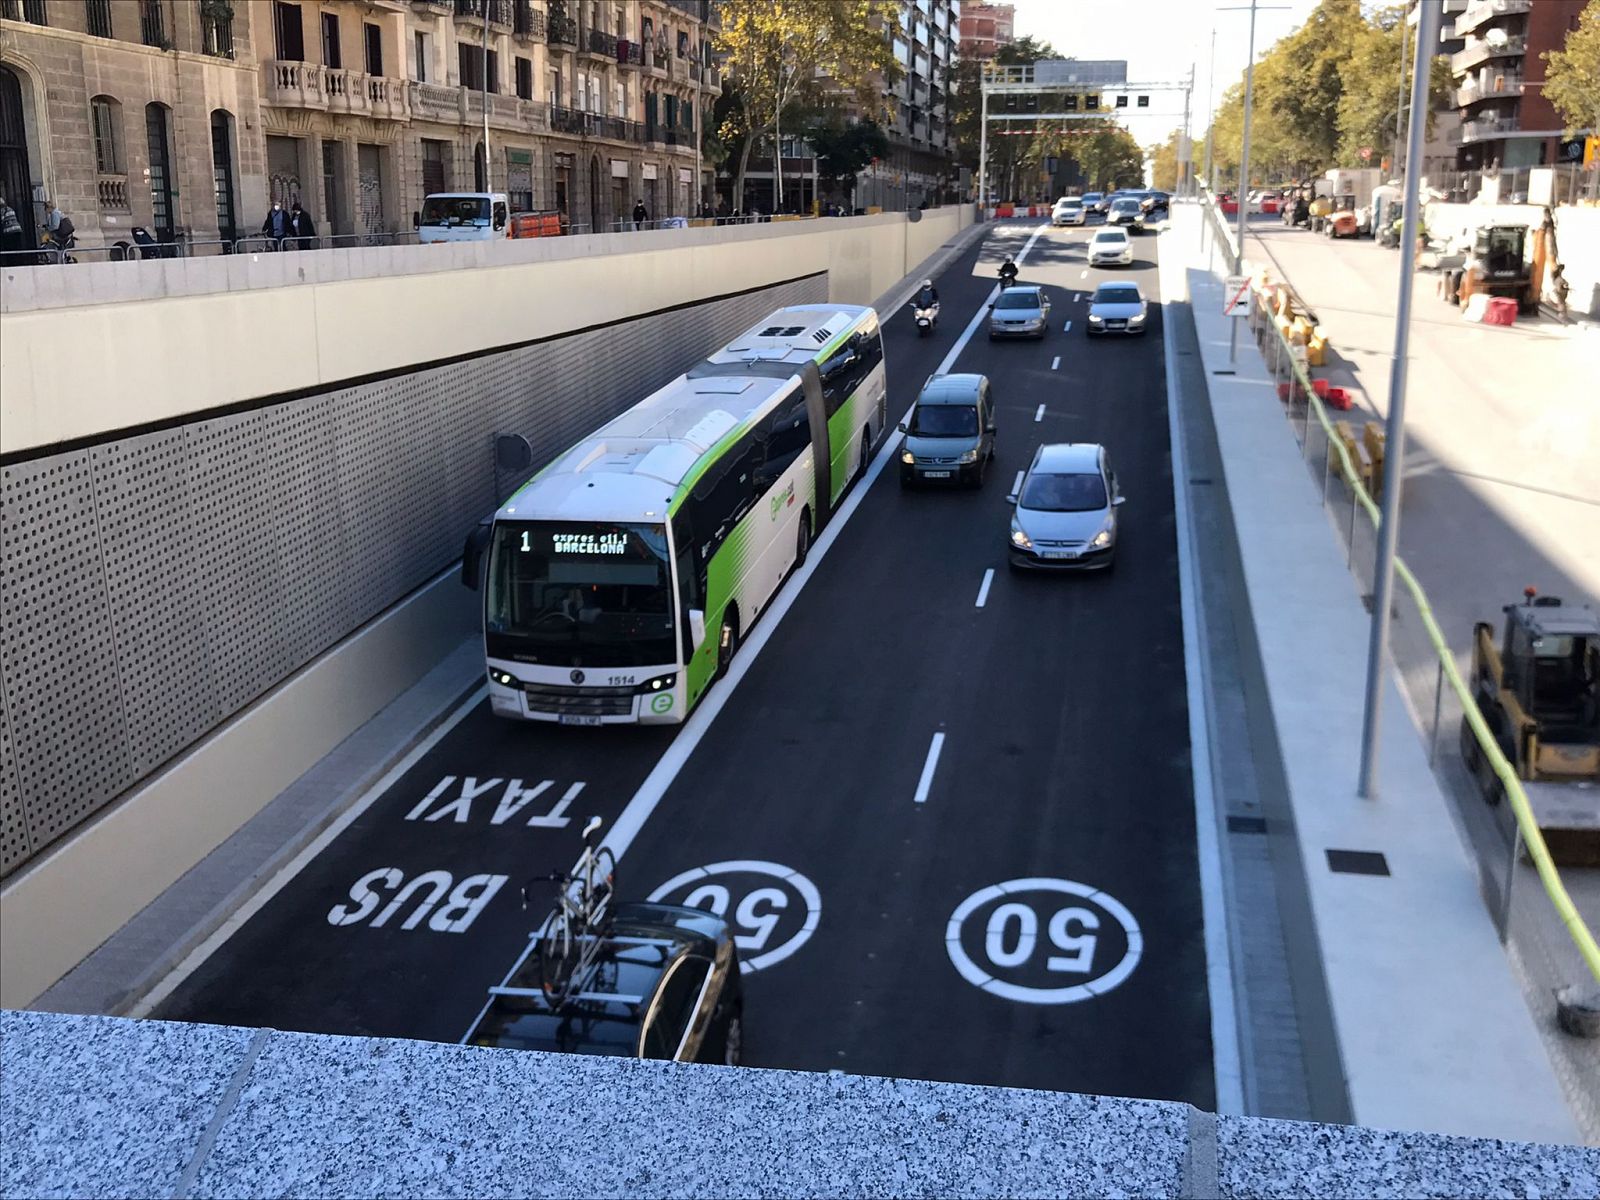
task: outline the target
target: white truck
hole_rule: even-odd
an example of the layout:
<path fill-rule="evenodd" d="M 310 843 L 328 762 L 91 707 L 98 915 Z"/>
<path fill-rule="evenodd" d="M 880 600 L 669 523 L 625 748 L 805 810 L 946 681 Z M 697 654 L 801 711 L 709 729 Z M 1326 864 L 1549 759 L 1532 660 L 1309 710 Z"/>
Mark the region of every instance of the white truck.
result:
<path fill-rule="evenodd" d="M 414 214 L 414 225 L 422 243 L 481 241 L 510 237 L 508 197 L 503 193 L 471 192 L 431 193 L 425 197 L 420 213 Z"/>

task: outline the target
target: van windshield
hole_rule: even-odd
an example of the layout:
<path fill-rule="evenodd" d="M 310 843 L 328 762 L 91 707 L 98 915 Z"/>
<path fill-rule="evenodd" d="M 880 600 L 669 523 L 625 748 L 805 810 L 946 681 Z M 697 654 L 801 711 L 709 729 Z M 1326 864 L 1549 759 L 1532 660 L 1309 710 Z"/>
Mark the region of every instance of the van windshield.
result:
<path fill-rule="evenodd" d="M 457 227 L 464 226 L 487 227 L 490 223 L 490 204 L 487 197 L 465 196 L 430 196 L 424 201 L 419 224 L 424 227 Z"/>
<path fill-rule="evenodd" d="M 912 435 L 927 437 L 973 437 L 979 432 L 975 406 L 954 404 L 934 405 L 918 404 L 915 409 L 909 431 Z"/>

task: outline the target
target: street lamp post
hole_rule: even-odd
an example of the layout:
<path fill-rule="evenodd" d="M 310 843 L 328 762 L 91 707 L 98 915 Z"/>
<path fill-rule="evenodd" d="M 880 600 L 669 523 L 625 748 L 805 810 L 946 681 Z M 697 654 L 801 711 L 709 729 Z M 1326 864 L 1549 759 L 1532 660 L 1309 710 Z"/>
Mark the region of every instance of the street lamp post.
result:
<path fill-rule="evenodd" d="M 1406 396 L 1410 313 L 1415 276 L 1414 256 L 1420 217 L 1419 197 L 1420 171 L 1409 170 L 1404 177 L 1399 285 L 1388 416 L 1386 421 L 1384 483 L 1374 569 L 1374 585 L 1358 788 L 1360 797 L 1373 797 L 1376 772 L 1377 735 L 1388 650 L 1389 615 L 1404 465 Z M 1427 119 L 1428 49 L 1437 44 L 1443 0 L 1420 0 L 1416 57 L 1413 68 L 1406 162 L 1419 162 Z"/>

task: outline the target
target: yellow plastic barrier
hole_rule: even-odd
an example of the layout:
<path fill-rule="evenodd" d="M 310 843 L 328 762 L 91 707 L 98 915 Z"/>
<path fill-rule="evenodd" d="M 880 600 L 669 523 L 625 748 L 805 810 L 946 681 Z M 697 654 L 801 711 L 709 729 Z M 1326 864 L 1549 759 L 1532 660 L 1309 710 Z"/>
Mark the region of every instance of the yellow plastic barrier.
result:
<path fill-rule="evenodd" d="M 1403 559 L 1396 555 L 1394 573 L 1412 597 L 1448 683 L 1462 707 L 1467 722 L 1477 740 L 1482 755 L 1500 781 L 1515 816 L 1524 844 L 1552 905 L 1596 981 L 1600 981 L 1600 946 L 1574 905 L 1549 852 L 1515 769 L 1502 753 L 1455 664 L 1453 652 L 1438 625 L 1422 587 Z M 1287 344 L 1279 348 L 1289 360 L 1300 386 L 1339 459 L 1341 472 L 1375 529 L 1380 523 L 1381 514 L 1367 487 L 1360 482 L 1364 474 L 1358 466 L 1363 451 L 1377 456 L 1368 469 L 1381 492 L 1384 448 L 1381 426 L 1369 422 L 1361 443 L 1357 443 L 1344 424 L 1332 421 L 1312 388 L 1309 373 L 1292 360 Z"/>

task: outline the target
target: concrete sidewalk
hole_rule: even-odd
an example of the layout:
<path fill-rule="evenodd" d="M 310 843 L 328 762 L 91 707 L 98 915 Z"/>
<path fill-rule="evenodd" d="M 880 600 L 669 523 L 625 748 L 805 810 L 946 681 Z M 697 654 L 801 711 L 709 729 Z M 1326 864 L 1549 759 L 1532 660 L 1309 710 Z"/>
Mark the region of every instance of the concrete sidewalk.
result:
<path fill-rule="evenodd" d="M 1415 281 L 1407 412 L 1407 455 L 1398 551 L 1418 576 L 1464 674 L 1470 665 L 1473 622 L 1499 622 L 1501 605 L 1517 601 L 1526 585 L 1573 603 L 1600 599 L 1600 326 L 1526 317 L 1510 328 L 1465 322 L 1457 309 L 1436 296 L 1437 275 L 1419 271 Z M 1325 239 L 1265 221 L 1252 227 L 1245 254 L 1288 281 L 1317 315 L 1333 352 L 1327 369 L 1316 372 L 1359 392 L 1354 421 L 1387 418 L 1400 257 L 1367 241 Z M 1515 869 L 1511 948 L 1530 1007 L 1587 1139 L 1600 1144 L 1600 1041 L 1573 1039 L 1555 1024 L 1552 999 L 1554 988 L 1593 981 L 1551 906 L 1530 864 Z M 1511 840 L 1510 806 L 1488 809 L 1461 766 L 1455 743 L 1461 709 L 1447 691 L 1441 707 L 1438 773 L 1496 894 L 1504 887 Z M 1431 725 L 1437 658 L 1419 623 L 1403 608 L 1392 630 L 1392 649 L 1414 711 Z M 1600 928 L 1600 870 L 1563 868 L 1563 879 L 1590 929 Z M 1359 521 L 1354 560 L 1365 591 L 1370 591 L 1371 530 Z"/>
<path fill-rule="evenodd" d="M 1188 307 L 1198 335 L 1266 686 L 1283 760 L 1287 802 L 1267 818 L 1275 857 L 1302 873 L 1306 904 L 1302 971 L 1317 970 L 1326 981 L 1338 1067 L 1342 1071 L 1354 1119 L 1360 1124 L 1512 1138 L 1576 1141 L 1580 1136 L 1479 895 L 1476 874 L 1392 680 L 1384 713 L 1380 800 L 1355 796 L 1367 616 L 1316 487 L 1248 334 L 1242 334 L 1237 372 L 1228 375 L 1228 332 L 1220 280 L 1199 257 L 1198 209 L 1178 205 L 1171 229 L 1162 235 L 1162 288 L 1170 320 Z"/>

